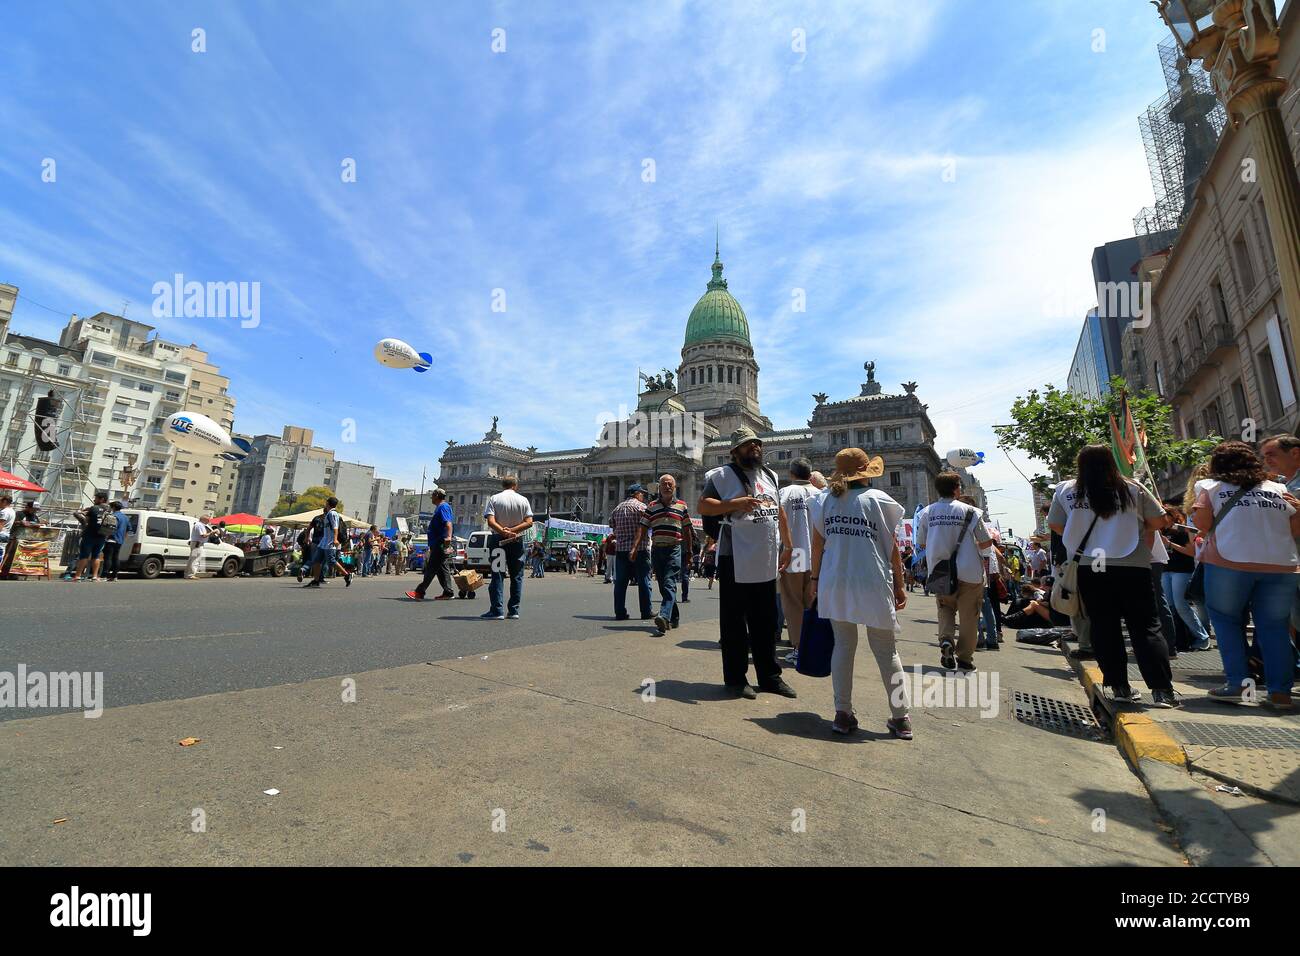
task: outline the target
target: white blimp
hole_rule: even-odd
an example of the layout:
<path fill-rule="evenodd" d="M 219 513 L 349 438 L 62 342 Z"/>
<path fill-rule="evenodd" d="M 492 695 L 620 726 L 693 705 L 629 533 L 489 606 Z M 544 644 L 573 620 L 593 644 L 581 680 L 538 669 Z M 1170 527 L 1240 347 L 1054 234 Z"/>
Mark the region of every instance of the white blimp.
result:
<path fill-rule="evenodd" d="M 426 372 L 432 365 L 433 360 L 430 353 L 416 351 L 412 346 L 401 340 L 393 338 L 385 338 L 375 345 L 374 354 L 378 362 L 386 367 L 404 369 L 412 368 L 418 372 Z"/>
<path fill-rule="evenodd" d="M 237 437 L 233 438 L 218 424 L 206 416 L 192 412 L 178 412 L 168 417 L 163 427 L 163 434 L 170 443 L 183 450 L 204 454 L 215 454 L 224 460 L 237 461 L 244 459 L 253 449 L 247 440 Z"/>
<path fill-rule="evenodd" d="M 956 468 L 972 467 L 983 463 L 985 458 L 985 452 L 978 452 L 965 448 L 948 451 L 945 460 L 952 466 Z"/>

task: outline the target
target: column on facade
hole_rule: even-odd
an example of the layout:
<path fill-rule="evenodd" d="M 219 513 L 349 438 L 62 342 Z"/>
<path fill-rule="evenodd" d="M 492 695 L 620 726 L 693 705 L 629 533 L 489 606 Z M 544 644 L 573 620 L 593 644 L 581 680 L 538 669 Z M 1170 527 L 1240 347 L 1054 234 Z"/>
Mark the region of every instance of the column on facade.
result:
<path fill-rule="evenodd" d="M 618 488 L 617 503 L 621 503 L 625 497 L 626 493 L 625 488 L 625 476 L 619 474 L 618 479 Z"/>

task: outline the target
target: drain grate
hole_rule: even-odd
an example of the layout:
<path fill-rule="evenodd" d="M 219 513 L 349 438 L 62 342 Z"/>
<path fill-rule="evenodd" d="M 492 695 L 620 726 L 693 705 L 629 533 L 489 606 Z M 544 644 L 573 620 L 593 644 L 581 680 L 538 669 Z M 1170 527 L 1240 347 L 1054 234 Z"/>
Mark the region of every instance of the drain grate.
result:
<path fill-rule="evenodd" d="M 1018 691 L 1013 693 L 1014 716 L 1021 722 L 1067 736 L 1100 741 L 1105 739 L 1105 734 L 1092 712 L 1086 707 L 1073 703 Z"/>
<path fill-rule="evenodd" d="M 1205 746 L 1251 749 L 1281 749 L 1300 750 L 1300 729 L 1294 729 L 1264 725 L 1207 723 L 1203 722 L 1171 722 L 1167 723 L 1182 743 Z"/>

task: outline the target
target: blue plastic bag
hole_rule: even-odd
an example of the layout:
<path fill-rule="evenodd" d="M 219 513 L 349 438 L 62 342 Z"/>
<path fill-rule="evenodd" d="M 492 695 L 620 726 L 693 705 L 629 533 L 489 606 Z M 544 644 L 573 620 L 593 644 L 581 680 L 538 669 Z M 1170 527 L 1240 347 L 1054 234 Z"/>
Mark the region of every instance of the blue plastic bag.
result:
<path fill-rule="evenodd" d="M 796 672 L 805 676 L 823 678 L 831 674 L 831 660 L 835 642 L 831 620 L 818 617 L 815 603 L 804 613 L 796 667 Z"/>

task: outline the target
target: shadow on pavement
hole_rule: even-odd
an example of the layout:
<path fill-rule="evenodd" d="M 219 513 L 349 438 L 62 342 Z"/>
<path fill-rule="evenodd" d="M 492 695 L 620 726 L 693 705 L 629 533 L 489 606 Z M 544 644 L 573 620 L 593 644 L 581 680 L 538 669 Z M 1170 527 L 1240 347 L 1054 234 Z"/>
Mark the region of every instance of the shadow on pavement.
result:
<path fill-rule="evenodd" d="M 858 731 L 849 735 L 839 735 L 831 731 L 831 722 L 826 717 L 810 712 L 788 712 L 772 717 L 756 717 L 748 718 L 750 722 L 775 735 L 789 736 L 842 743 L 861 743 L 877 740 L 892 739 L 892 735 L 885 731 L 870 731 L 860 727 Z"/>
<path fill-rule="evenodd" d="M 656 681 L 654 687 L 655 697 L 683 703 L 692 704 L 732 700 L 732 695 L 722 684 L 702 682 L 689 682 L 669 679 L 671 680 Z M 643 693 L 643 687 L 635 687 L 634 692 L 638 694 Z"/>

